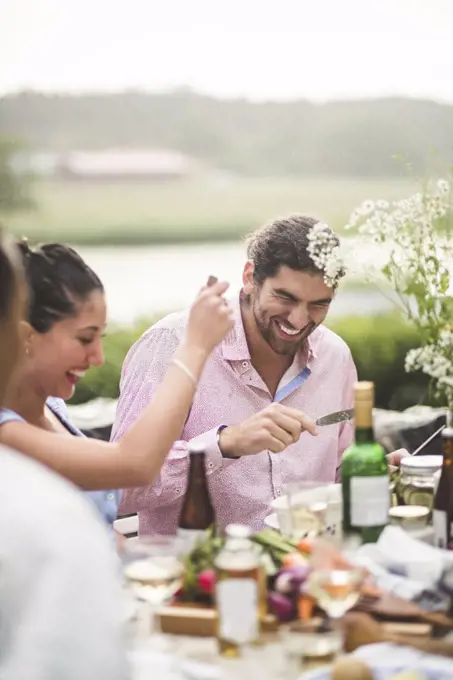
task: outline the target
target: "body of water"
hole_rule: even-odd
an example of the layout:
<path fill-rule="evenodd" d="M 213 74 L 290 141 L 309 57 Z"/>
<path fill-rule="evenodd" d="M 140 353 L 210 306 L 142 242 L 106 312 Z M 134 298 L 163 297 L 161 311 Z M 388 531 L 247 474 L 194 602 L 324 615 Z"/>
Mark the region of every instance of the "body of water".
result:
<path fill-rule="evenodd" d="M 100 277 L 106 290 L 110 322 L 122 324 L 130 324 L 140 317 L 149 317 L 158 313 L 174 311 L 188 306 L 210 274 L 229 281 L 233 293 L 240 290 L 242 271 L 246 258 L 244 245 L 237 243 L 208 244 L 132 247 L 109 247 L 77 248 L 81 255 Z M 358 287 L 348 288 L 342 291 L 341 287 L 331 307 L 330 316 L 379 313 L 392 309 L 392 303 L 378 291 Z M 351 249 L 355 260 L 375 262 L 377 254 L 368 247 L 361 252 L 351 242 Z"/>

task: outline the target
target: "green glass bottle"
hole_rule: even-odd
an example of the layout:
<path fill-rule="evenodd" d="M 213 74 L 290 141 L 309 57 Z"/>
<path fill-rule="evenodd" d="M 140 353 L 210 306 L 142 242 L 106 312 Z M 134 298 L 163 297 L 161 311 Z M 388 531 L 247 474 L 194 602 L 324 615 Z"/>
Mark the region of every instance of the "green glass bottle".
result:
<path fill-rule="evenodd" d="M 388 468 L 385 451 L 381 445 L 374 440 L 373 425 L 374 388 L 373 382 L 359 382 L 354 386 L 355 412 L 355 441 L 344 453 L 341 469 L 343 500 L 343 536 L 357 535 L 363 543 L 376 542 L 388 521 L 388 516 L 390 500 Z"/>

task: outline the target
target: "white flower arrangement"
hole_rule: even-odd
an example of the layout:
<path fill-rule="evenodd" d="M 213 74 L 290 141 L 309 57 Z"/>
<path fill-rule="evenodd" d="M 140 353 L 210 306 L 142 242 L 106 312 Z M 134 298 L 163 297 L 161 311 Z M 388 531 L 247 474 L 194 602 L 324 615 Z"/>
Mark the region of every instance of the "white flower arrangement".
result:
<path fill-rule="evenodd" d="M 377 268 L 377 273 L 389 283 L 398 296 L 400 307 L 419 330 L 421 346 L 410 351 L 406 357 L 405 368 L 408 372 L 420 370 L 431 377 L 435 385 L 437 396 L 445 400 L 449 408 L 453 409 L 453 300 L 450 294 L 451 273 L 450 268 L 453 264 L 453 215 L 452 186 L 446 178 L 429 183 L 420 191 L 405 199 L 391 202 L 385 200 L 364 202 L 354 211 L 346 228 L 356 230 L 362 241 L 382 246 L 385 251 L 385 261 Z"/>
<path fill-rule="evenodd" d="M 316 268 L 323 272 L 326 285 L 332 288 L 336 288 L 340 280 L 346 274 L 344 259 L 342 254 L 338 237 L 328 225 L 322 222 L 317 222 L 308 233 L 308 253 Z"/>

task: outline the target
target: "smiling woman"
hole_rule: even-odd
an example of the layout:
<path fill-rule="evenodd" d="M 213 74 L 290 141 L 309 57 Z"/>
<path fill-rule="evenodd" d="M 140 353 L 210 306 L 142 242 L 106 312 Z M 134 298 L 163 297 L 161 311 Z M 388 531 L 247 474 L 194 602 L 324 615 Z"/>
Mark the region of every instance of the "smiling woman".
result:
<path fill-rule="evenodd" d="M 106 306 L 102 282 L 75 251 L 61 244 L 48 244 L 32 252 L 24 242 L 19 245 L 29 286 L 28 311 L 22 325 L 23 354 L 9 384 L 5 402 L 8 408 L 0 410 L 0 440 L 55 470 L 86 490 L 94 491 L 92 496 L 105 518 L 111 523 L 117 514 L 115 492 L 98 490 L 144 485 L 154 481 L 173 442 L 177 437 L 186 420 L 201 371 L 212 350 L 232 327 L 232 312 L 222 296 L 229 286 L 223 281 L 202 288 L 191 309 L 186 336 L 176 349 L 172 362 L 157 391 L 155 400 L 145 409 L 142 416 L 118 444 L 81 438 L 81 434 L 68 420 L 64 401 L 72 396 L 76 383 L 89 367 L 103 364 L 102 335 L 106 320 Z"/>
<path fill-rule="evenodd" d="M 29 249 L 27 243 L 23 241 L 18 245 L 22 254 L 30 292 L 27 320 L 24 324 L 25 349 L 28 360 L 22 366 L 30 389 L 66 400 L 73 395 L 76 384 L 90 366 L 102 365 L 103 357 L 101 337 L 106 323 L 106 305 L 103 285 L 95 273 L 73 249 L 59 244 L 47 244 L 36 250 Z"/>
<path fill-rule="evenodd" d="M 81 432 L 69 422 L 64 401 L 72 397 L 77 383 L 89 368 L 103 364 L 102 335 L 106 321 L 106 306 L 103 285 L 95 273 L 72 248 L 59 244 L 47 244 L 35 250 L 29 249 L 27 241 L 23 240 L 17 244 L 22 258 L 29 291 L 26 317 L 22 324 L 25 355 L 17 371 L 8 396 L 10 409 L 21 415 L 26 422 L 47 431 L 83 437 Z M 108 523 L 112 524 L 116 517 L 119 498 L 118 491 L 88 491 L 89 496 Z"/>
<path fill-rule="evenodd" d="M 106 677 L 112 680 L 125 680 L 129 675 L 123 640 L 124 636 L 120 609 L 121 597 L 117 562 L 113 558 L 111 543 L 102 524 L 95 518 L 89 506 L 73 486 L 0 441 L 0 557 L 1 567 L 0 590 L 0 677 L 4 680 L 32 677 L 36 680 L 59 678 L 67 680 L 95 680 Z M 22 347 L 20 332 L 27 299 L 24 273 L 17 248 L 9 240 L 0 226 L 0 422 L 14 419 L 15 415 L 1 408 L 9 384 L 21 359 Z M 11 422 L 0 429 L 13 427 L 19 423 Z"/>

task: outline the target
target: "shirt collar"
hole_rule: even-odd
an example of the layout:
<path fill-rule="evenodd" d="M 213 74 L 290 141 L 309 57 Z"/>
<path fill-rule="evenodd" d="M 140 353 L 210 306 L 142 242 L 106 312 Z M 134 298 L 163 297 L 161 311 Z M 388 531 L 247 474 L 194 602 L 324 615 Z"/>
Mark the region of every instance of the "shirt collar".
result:
<path fill-rule="evenodd" d="M 221 349 L 224 359 L 231 361 L 242 361 L 251 359 L 241 313 L 240 302 L 240 293 L 229 300 L 229 304 L 233 311 L 234 315 L 234 327 L 223 340 L 221 344 Z M 302 365 L 310 367 L 317 358 L 318 354 L 318 348 L 322 332 L 322 328 L 318 326 L 308 338 L 305 346 L 299 352 L 295 360 Z"/>

